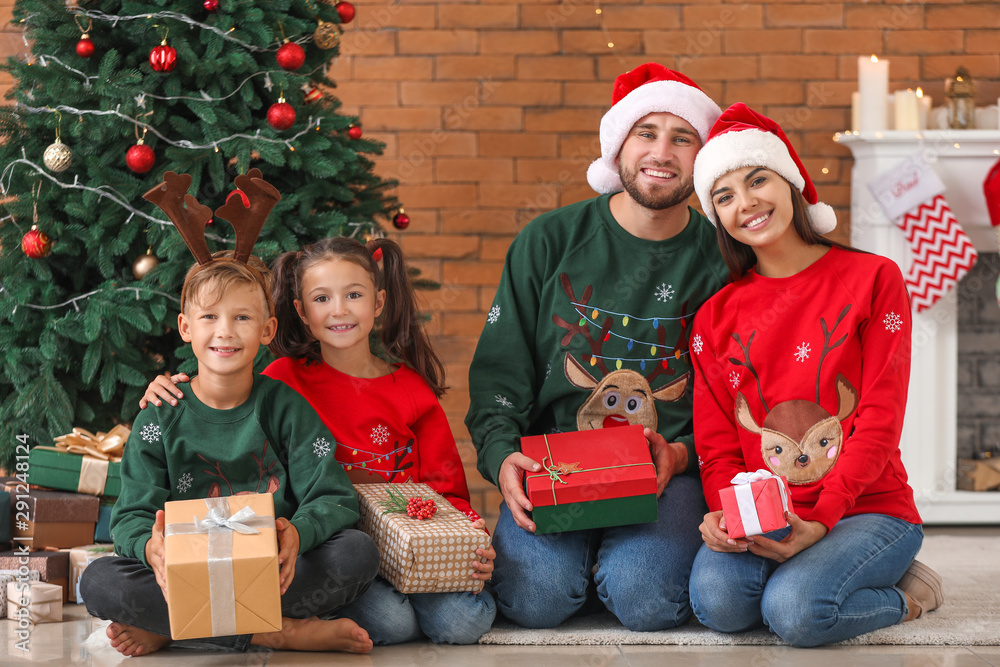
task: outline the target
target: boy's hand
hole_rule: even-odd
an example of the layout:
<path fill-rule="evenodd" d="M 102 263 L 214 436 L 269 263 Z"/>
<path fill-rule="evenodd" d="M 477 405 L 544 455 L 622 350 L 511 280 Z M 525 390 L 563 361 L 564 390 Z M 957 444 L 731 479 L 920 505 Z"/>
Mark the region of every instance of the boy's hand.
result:
<path fill-rule="evenodd" d="M 163 510 L 157 510 L 150 538 L 146 543 L 145 552 L 146 561 L 153 570 L 156 580 L 162 591 L 166 600 L 167 593 L 166 573 L 164 559 L 164 546 L 165 514 Z"/>
<path fill-rule="evenodd" d="M 472 562 L 472 566 L 476 571 L 471 577 L 485 582 L 491 580 L 494 567 L 494 560 L 496 557 L 496 552 L 491 543 L 488 547 L 477 549 L 476 553 L 483 561 L 476 560 Z M 486 521 L 481 518 L 473 522 L 474 528 L 482 530 L 486 529 Z"/>
<path fill-rule="evenodd" d="M 668 443 L 662 435 L 648 428 L 644 428 L 643 433 L 649 443 L 652 457 L 656 472 L 657 490 L 657 498 L 661 495 L 672 477 L 677 474 L 683 473 L 687 466 L 688 452 L 682 443 Z"/>
<path fill-rule="evenodd" d="M 161 401 L 166 400 L 172 405 L 177 406 L 177 399 L 183 398 L 183 394 L 177 386 L 177 383 L 186 383 L 191 380 L 185 373 L 179 373 L 170 377 L 163 375 L 159 375 L 149 384 L 145 393 L 140 400 L 139 405 L 140 409 L 145 409 L 150 402 L 159 408 L 162 404 Z"/>
<path fill-rule="evenodd" d="M 299 535 L 297 529 L 286 518 L 278 518 L 275 523 L 279 550 L 278 556 L 279 568 L 280 593 L 283 595 L 287 590 L 293 580 L 300 543 Z"/>
<path fill-rule="evenodd" d="M 533 533 L 537 525 L 528 517 L 526 512 L 533 509 L 531 504 L 523 490 L 523 478 L 525 472 L 537 472 L 542 468 L 539 463 L 517 451 L 504 459 L 498 475 L 498 486 L 516 524 L 523 529 Z"/>

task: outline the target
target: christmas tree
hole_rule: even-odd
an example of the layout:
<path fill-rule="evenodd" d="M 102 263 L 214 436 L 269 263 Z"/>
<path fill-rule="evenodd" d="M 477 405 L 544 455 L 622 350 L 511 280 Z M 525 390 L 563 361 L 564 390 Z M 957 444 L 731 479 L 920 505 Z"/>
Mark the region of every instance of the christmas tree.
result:
<path fill-rule="evenodd" d="M 0 189 L 3 195 L 0 225 L 0 465 L 9 469 L 18 443 L 47 444 L 76 425 L 100 431 L 133 418 L 144 387 L 157 372 L 195 369 L 175 331 L 180 285 L 192 259 L 179 234 L 161 211 L 141 197 L 170 171 L 192 175 L 191 195 L 215 211 L 234 193 L 233 177 L 257 167 L 282 195 L 261 235 L 255 253 L 265 261 L 325 236 L 351 235 L 363 240 L 379 233 L 377 218 L 393 214 L 398 204 L 385 191 L 394 184 L 375 177 L 368 154 L 380 154 L 383 145 L 363 138 L 355 118 L 340 115 L 325 69 L 337 52 L 341 28 L 355 16 L 351 3 L 326 4 L 309 0 L 155 0 L 146 2 L 103 0 L 18 0 L 13 22 L 23 29 L 30 53 L 3 66 L 14 76 L 13 105 L 0 109 Z M 211 250 L 233 248 L 234 232 L 220 219 L 205 227 Z"/>

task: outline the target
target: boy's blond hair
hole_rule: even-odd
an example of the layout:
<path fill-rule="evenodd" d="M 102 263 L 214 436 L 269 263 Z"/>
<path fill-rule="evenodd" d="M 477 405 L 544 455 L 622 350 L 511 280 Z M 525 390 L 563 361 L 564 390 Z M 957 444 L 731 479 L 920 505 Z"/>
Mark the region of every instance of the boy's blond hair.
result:
<path fill-rule="evenodd" d="M 272 273 L 265 263 L 255 256 L 250 256 L 246 264 L 233 259 L 233 251 L 220 251 L 212 254 L 213 261 L 207 264 L 194 264 L 186 274 L 181 294 L 181 311 L 187 313 L 186 308 L 190 299 L 202 305 L 209 306 L 219 301 L 228 289 L 236 285 L 256 285 L 262 289 L 266 310 L 266 317 L 272 317 L 274 313 L 272 294 Z"/>

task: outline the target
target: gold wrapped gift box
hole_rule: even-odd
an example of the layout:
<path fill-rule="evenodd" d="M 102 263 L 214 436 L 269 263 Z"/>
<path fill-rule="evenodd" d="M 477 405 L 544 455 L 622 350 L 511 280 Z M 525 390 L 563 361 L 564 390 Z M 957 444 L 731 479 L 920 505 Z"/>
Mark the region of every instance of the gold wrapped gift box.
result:
<path fill-rule="evenodd" d="M 269 494 L 251 494 L 216 498 L 166 502 L 165 562 L 167 574 L 167 600 L 172 638 L 176 640 L 277 631 L 281 629 L 281 610 L 277 540 L 274 524 L 273 497 Z"/>

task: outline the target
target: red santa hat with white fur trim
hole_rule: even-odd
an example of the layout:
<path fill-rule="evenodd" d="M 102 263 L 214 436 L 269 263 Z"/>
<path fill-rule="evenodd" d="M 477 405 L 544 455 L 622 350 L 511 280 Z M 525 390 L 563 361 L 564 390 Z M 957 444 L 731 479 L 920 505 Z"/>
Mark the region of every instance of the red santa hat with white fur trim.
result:
<path fill-rule="evenodd" d="M 604 194 L 623 190 L 616 161 L 624 141 L 637 121 L 650 113 L 667 112 L 676 115 L 691 124 L 705 143 L 712 125 L 721 113 L 720 107 L 713 101 L 689 78 L 657 63 L 646 63 L 616 78 L 613 92 L 612 107 L 602 118 L 600 132 L 602 157 L 593 162 L 588 169 L 587 176 L 588 182 L 595 191 Z"/>
<path fill-rule="evenodd" d="M 697 155 L 694 170 L 695 190 L 707 217 L 716 225 L 717 221 L 711 194 L 713 186 L 720 177 L 732 171 L 745 167 L 764 167 L 781 176 L 799 190 L 809 205 L 807 209 L 813 231 L 823 235 L 836 228 L 837 220 L 833 208 L 819 201 L 814 185 L 791 144 L 779 125 L 774 121 L 752 110 L 743 103 L 736 103 L 724 111 L 712 128 L 708 140 Z"/>

